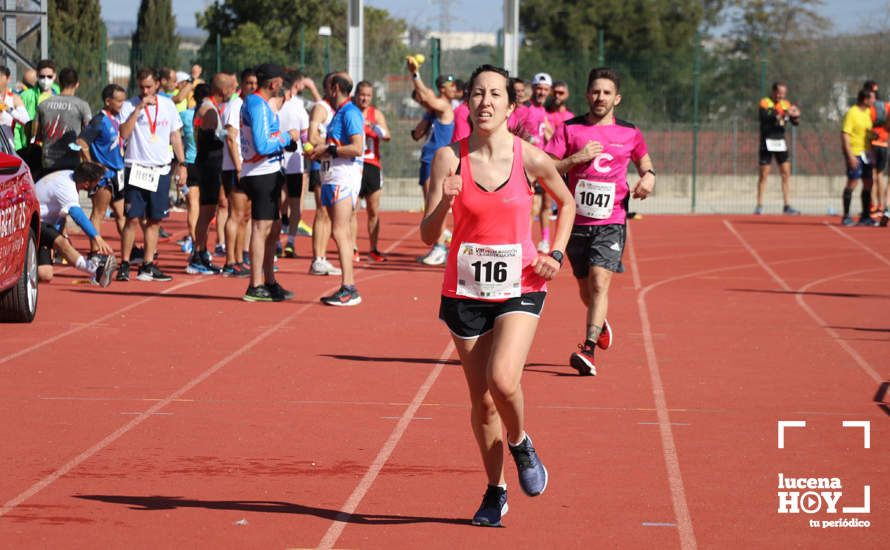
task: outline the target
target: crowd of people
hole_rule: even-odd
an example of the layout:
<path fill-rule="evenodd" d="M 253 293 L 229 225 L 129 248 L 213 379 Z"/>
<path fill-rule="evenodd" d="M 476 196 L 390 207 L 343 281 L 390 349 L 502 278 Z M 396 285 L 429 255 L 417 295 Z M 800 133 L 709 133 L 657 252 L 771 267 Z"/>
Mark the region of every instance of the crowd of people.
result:
<path fill-rule="evenodd" d="M 155 261 L 173 196 L 181 196 L 187 210 L 188 234 L 181 242 L 188 274 L 248 278 L 244 301 L 277 303 L 295 296 L 276 280 L 276 257 L 295 257 L 295 237 L 311 235 L 313 254 L 308 273 L 340 277 L 340 288 L 321 302 L 338 307 L 361 304 L 353 266 L 358 259 L 356 209 L 360 199 L 367 205 L 371 262 L 388 261 L 379 247 L 381 189 L 380 144 L 392 139 L 385 115 L 373 105 L 374 85 L 367 81 L 355 84 L 346 72 L 325 74 L 320 86 L 301 72 L 266 63 L 236 75 L 220 72 L 205 82 L 197 65 L 189 75 L 166 69 L 141 68 L 135 75 L 136 94 L 128 99 L 124 88 L 111 83 L 102 90 L 102 110 L 93 117 L 88 104 L 77 98 L 78 76 L 71 68 L 56 72 L 52 61 L 40 61 L 37 71 L 39 92 L 8 93 L 2 122 L 11 145 L 27 160 L 37 182 L 42 217 L 40 275 L 44 282 L 52 277 L 53 252 L 100 284 L 129 281 L 133 267 L 140 281 L 170 281 Z M 547 285 L 568 257 L 585 309 L 582 343 L 568 362 L 582 375 L 596 375 L 595 351 L 610 348 L 614 337 L 606 317 L 611 276 L 621 271 L 630 196 L 643 199 L 654 191 L 655 172 L 639 128 L 614 116 L 621 99 L 619 75 L 606 67 L 591 70 L 585 93 L 590 111 L 577 117 L 567 110 L 568 86 L 544 73 L 534 75 L 526 98 L 526 82 L 488 64 L 478 68 L 466 84 L 448 75 L 437 78 L 434 90 L 424 84 L 418 58 L 409 56 L 406 65 L 416 100 L 426 112 L 411 134 L 422 145 L 419 172 L 425 203 L 420 235 L 432 249 L 418 260 L 427 265 L 445 265 L 439 316 L 449 329 L 464 367 L 472 404 L 472 424 L 489 482 L 474 524 L 496 526 L 507 509 L 503 465 L 502 423 L 523 491 L 532 497 L 545 491 L 549 477 L 525 429 L 520 376 L 546 299 Z M 65 236 L 66 217 L 71 217 L 90 239 L 90 254 L 80 255 Z M 109 211 L 120 238 L 120 250 L 114 252 L 100 234 Z M 305 190 L 313 193 L 317 208 L 310 227 L 302 218 Z M 94 205 L 91 219 L 79 207 L 78 190 L 87 190 Z M 339 268 L 325 257 L 331 237 L 337 246 Z M 630 162 L 640 176 L 632 188 L 626 178 Z M 533 219 L 540 223 L 540 240 L 532 241 Z M 212 220 L 216 219 L 216 247 L 210 247 Z M 214 256 L 225 257 L 223 265 L 214 264 Z"/>
<path fill-rule="evenodd" d="M 296 238 L 312 237 L 311 275 L 340 277 L 339 289 L 320 301 L 331 306 L 355 306 L 363 301 L 356 286 L 354 263 L 360 260 L 356 211 L 361 200 L 367 207 L 368 261 L 388 261 L 380 248 L 381 144 L 392 138 L 385 114 L 374 105 L 374 85 L 339 71 L 324 75 L 320 86 L 305 74 L 268 63 L 233 74 L 221 72 L 204 81 L 199 65 L 188 74 L 166 69 L 141 68 L 135 75 L 136 94 L 128 99 L 124 88 L 111 83 L 102 90 L 102 110 L 94 116 L 77 94 L 78 74 L 44 59 L 36 66 L 36 83 L 18 94 L 9 89 L 9 72 L 0 71 L 0 91 L 5 98 L 0 118 L 6 140 L 30 164 L 41 205 L 40 278 L 51 280 L 54 253 L 101 285 L 129 281 L 133 268 L 141 281 L 171 281 L 156 261 L 172 197 L 180 197 L 187 211 L 188 235 L 180 242 L 188 275 L 246 278 L 245 302 L 280 302 L 294 297 L 276 278 L 278 258 L 296 258 Z M 515 458 L 521 490 L 532 497 L 545 491 L 549 477 L 525 429 L 521 375 L 547 295 L 547 285 L 568 258 L 585 312 L 579 324 L 581 343 L 568 362 L 581 375 L 597 374 L 597 352 L 612 347 L 615 336 L 607 318 L 612 274 L 621 273 L 630 198 L 645 199 L 654 191 L 656 173 L 640 128 L 615 116 L 621 101 L 620 75 L 608 68 L 592 68 L 584 91 L 588 111 L 577 116 L 568 110 L 569 86 L 541 72 L 527 82 L 491 65 L 480 66 L 465 83 L 447 74 L 437 78 L 432 89 L 421 79 L 421 59 L 410 55 L 405 64 L 415 100 L 425 111 L 410 135 L 422 144 L 418 179 L 426 206 L 420 226 L 421 238 L 431 248 L 418 262 L 444 266 L 439 317 L 450 331 L 465 373 L 472 407 L 471 422 L 489 484 L 472 523 L 496 527 L 508 509 L 503 467 L 504 448 Z M 842 138 L 849 182 L 844 191 L 844 225 L 853 224 L 849 211 L 853 190 L 863 181 L 861 224 L 872 224 L 873 203 L 886 222 L 887 103 L 876 103 L 878 85 L 869 81 L 844 119 Z M 763 192 L 773 159 L 782 173 L 785 214 L 800 214 L 790 203 L 790 167 L 784 129 L 800 122 L 800 110 L 787 99 L 787 85 L 778 82 L 760 103 L 761 145 L 756 215 L 763 212 Z M 81 256 L 64 234 L 68 216 L 90 237 L 90 254 Z M 100 234 L 108 211 L 120 236 L 120 249 L 114 252 Z M 316 207 L 311 226 L 302 216 L 306 192 L 313 194 Z M 78 190 L 87 190 L 94 205 L 90 217 L 79 207 Z M 330 238 L 337 245 L 337 267 L 326 256 Z M 533 223 L 540 223 L 539 238 L 533 241 Z M 628 181 L 630 166 L 637 172 L 632 185 Z"/>
<path fill-rule="evenodd" d="M 843 118 L 841 133 L 841 149 L 847 181 L 842 194 L 842 212 L 841 223 L 846 226 L 886 227 L 890 218 L 890 186 L 884 181 L 888 163 L 888 139 L 890 102 L 880 100 L 878 83 L 868 79 L 857 93 L 855 104 L 848 109 Z M 761 99 L 759 105 L 760 140 L 759 147 L 759 178 L 757 186 L 757 201 L 754 214 L 759 215 L 764 212 L 763 198 L 771 165 L 774 159 L 780 170 L 783 201 L 783 215 L 799 215 L 800 211 L 791 206 L 791 162 L 786 130 L 789 126 L 799 126 L 801 115 L 800 108 L 788 99 L 788 85 L 781 81 L 772 84 L 770 95 Z M 851 214 L 852 194 L 861 183 L 861 210 L 858 221 Z"/>

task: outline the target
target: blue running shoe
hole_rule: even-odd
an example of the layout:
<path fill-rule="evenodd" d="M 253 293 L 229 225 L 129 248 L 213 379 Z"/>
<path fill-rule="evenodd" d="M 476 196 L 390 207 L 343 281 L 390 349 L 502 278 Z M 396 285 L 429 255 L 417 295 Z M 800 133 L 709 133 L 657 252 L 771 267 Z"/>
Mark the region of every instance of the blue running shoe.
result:
<path fill-rule="evenodd" d="M 520 485 L 524 492 L 529 496 L 537 496 L 545 491 L 548 481 L 548 472 L 541 462 L 532 444 L 530 437 L 526 434 L 522 442 L 515 446 L 507 444 L 517 466 Z"/>
<path fill-rule="evenodd" d="M 184 253 L 192 253 L 193 249 L 193 243 L 192 238 L 188 235 L 183 241 L 181 245 L 181 251 Z"/>
<path fill-rule="evenodd" d="M 472 524 L 477 526 L 496 527 L 501 527 L 501 518 L 508 512 L 507 497 L 506 489 L 496 486 L 489 485 L 485 493 L 480 507 L 473 517 Z"/>
<path fill-rule="evenodd" d="M 215 273 L 205 265 L 201 258 L 197 258 L 193 256 L 190 261 L 185 270 L 187 274 L 198 275 L 211 275 Z"/>

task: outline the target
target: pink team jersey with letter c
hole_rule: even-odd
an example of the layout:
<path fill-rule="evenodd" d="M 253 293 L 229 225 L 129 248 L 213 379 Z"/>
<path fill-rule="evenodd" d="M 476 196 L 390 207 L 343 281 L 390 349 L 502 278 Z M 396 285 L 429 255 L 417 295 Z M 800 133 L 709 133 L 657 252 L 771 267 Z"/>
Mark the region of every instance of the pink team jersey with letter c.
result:
<path fill-rule="evenodd" d="M 563 159 L 583 149 L 589 141 L 597 141 L 603 145 L 603 151 L 593 161 L 573 167 L 569 173 L 569 188 L 575 198 L 577 211 L 575 225 L 593 225 L 624 224 L 626 219 L 626 204 L 629 199 L 629 188 L 627 180 L 628 162 L 637 162 L 648 153 L 647 146 L 639 129 L 630 123 L 616 119 L 614 124 L 596 125 L 587 121 L 585 114 L 569 120 L 560 126 L 543 150 L 558 159 Z"/>
<path fill-rule="evenodd" d="M 452 205 L 454 229 L 443 281 L 442 294 L 447 297 L 488 301 L 502 301 L 531 292 L 546 291 L 546 281 L 534 272 L 532 264 L 538 254 L 532 239 L 530 211 L 534 194 L 525 172 L 522 154 L 522 140 L 514 136 L 512 169 L 508 180 L 494 191 L 486 191 L 475 182 L 472 173 L 467 139 L 460 141 L 460 161 L 459 172 L 462 179 L 462 188 Z"/>

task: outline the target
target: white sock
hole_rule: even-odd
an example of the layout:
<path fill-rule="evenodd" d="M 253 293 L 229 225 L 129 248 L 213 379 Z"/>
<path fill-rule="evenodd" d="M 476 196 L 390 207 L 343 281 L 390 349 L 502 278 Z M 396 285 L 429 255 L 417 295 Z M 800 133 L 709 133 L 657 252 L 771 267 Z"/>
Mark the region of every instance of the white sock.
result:
<path fill-rule="evenodd" d="M 509 442 L 509 439 L 508 441 L 508 445 L 511 447 L 515 447 L 522 443 L 525 439 L 527 436 L 527 435 L 524 431 L 518 443 L 514 444 Z"/>
<path fill-rule="evenodd" d="M 507 487 L 507 484 L 505 483 L 501 484 L 498 484 L 497 487 L 501 488 L 506 491 Z"/>
<path fill-rule="evenodd" d="M 96 268 L 94 264 L 88 263 L 84 257 L 81 254 L 77 259 L 75 263 L 75 268 L 80 271 L 90 274 L 95 274 Z"/>

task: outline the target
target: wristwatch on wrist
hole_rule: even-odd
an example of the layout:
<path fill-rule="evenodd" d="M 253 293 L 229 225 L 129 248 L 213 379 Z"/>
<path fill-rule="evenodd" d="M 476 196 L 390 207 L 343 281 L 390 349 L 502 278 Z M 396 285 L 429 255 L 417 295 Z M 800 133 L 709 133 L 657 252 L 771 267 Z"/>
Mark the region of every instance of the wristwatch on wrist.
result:
<path fill-rule="evenodd" d="M 564 259 L 564 255 L 562 251 L 558 250 L 554 250 L 549 253 L 550 258 L 551 257 L 558 262 L 560 266 L 562 266 Z"/>
<path fill-rule="evenodd" d="M 644 175 L 648 173 L 650 173 L 654 176 L 656 176 L 656 173 L 654 169 L 650 168 L 642 175 Z"/>
<path fill-rule="evenodd" d="M 337 152 L 337 145 L 335 144 L 329 144 L 327 147 L 327 154 L 334 158 L 338 157 Z"/>

